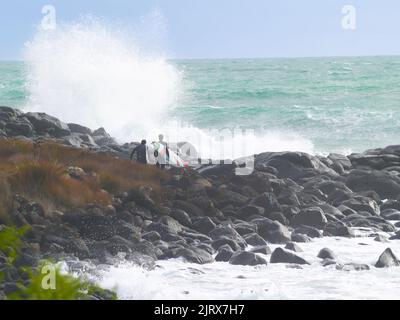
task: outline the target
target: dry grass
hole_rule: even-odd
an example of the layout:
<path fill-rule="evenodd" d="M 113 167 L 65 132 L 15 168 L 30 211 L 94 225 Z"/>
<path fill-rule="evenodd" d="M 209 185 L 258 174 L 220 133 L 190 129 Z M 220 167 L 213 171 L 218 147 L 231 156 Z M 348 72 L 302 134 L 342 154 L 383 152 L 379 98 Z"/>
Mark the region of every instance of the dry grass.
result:
<path fill-rule="evenodd" d="M 6 217 L 12 203 L 12 195 L 17 193 L 33 201 L 37 201 L 49 207 L 60 209 L 82 207 L 89 203 L 96 203 L 104 206 L 111 203 L 111 194 L 127 191 L 144 186 L 149 186 L 160 192 L 160 180 L 167 175 L 153 167 L 141 165 L 128 160 L 124 160 L 105 155 L 101 155 L 85 150 L 63 146 L 49 141 L 37 144 L 31 142 L 5 139 L 0 139 L 0 219 Z M 68 167 L 80 167 L 87 173 L 80 179 L 73 179 L 67 172 Z"/>

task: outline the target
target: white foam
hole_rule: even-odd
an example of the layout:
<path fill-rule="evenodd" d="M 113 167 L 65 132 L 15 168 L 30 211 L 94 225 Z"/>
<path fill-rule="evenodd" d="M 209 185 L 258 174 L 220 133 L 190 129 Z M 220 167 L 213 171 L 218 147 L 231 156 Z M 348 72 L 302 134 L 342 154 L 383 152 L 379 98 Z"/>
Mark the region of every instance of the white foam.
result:
<path fill-rule="evenodd" d="M 116 288 L 121 299 L 202 299 L 210 300 L 227 299 L 397 299 L 400 293 L 400 267 L 393 267 L 385 269 L 378 269 L 373 266 L 382 252 L 389 246 L 393 249 L 396 254 L 400 254 L 400 242 L 392 241 L 388 244 L 375 242 L 372 237 L 366 237 L 353 239 L 325 237 L 321 239 L 315 239 L 310 243 L 298 244 L 304 249 L 304 253 L 296 253 L 309 261 L 311 265 L 298 269 L 288 268 L 283 264 L 270 264 L 266 266 L 251 267 L 233 266 L 227 263 L 217 263 L 202 265 L 186 263 L 179 259 L 158 262 L 160 267 L 152 271 L 148 271 L 128 264 L 116 265 L 103 272 L 100 284 L 108 288 Z M 372 268 L 368 271 L 348 271 L 336 270 L 334 266 L 322 267 L 317 254 L 323 247 L 328 247 L 334 251 L 340 263 L 366 263 Z M 270 256 L 264 256 L 268 261 Z"/>

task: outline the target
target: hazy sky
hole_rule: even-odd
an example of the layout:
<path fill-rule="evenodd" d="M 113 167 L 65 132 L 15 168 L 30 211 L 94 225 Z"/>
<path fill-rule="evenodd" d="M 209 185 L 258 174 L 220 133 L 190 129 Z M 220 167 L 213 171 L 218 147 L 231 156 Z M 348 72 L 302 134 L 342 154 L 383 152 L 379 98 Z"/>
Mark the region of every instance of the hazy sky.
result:
<path fill-rule="evenodd" d="M 56 8 L 58 21 L 70 22 L 76 20 L 82 15 L 91 14 L 128 28 L 142 24 L 142 30 L 153 27 L 141 21 L 157 8 L 162 15 L 166 30 L 160 37 L 163 47 L 171 58 L 216 58 L 317 56 L 360 55 L 400 54 L 400 0 L 394 0 L 206 0 L 39 0 L 1 0 L 0 11 L 0 59 L 5 60 L 21 59 L 21 52 L 25 42 L 31 38 L 42 18 L 41 10 L 43 5 L 50 4 Z M 356 10 L 356 30 L 346 30 L 342 29 L 343 5 L 353 5 Z"/>

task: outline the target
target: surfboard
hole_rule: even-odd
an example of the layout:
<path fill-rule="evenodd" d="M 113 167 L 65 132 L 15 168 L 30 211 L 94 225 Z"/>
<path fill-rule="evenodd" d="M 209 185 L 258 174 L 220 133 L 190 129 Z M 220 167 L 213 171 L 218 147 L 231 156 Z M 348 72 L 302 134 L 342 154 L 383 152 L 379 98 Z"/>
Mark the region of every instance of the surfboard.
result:
<path fill-rule="evenodd" d="M 152 142 L 149 148 L 149 163 L 154 164 L 158 163 L 163 164 L 170 165 L 176 167 L 187 167 L 188 163 L 186 162 L 173 151 L 169 148 L 167 153 L 167 148 L 165 145 L 158 142 Z"/>

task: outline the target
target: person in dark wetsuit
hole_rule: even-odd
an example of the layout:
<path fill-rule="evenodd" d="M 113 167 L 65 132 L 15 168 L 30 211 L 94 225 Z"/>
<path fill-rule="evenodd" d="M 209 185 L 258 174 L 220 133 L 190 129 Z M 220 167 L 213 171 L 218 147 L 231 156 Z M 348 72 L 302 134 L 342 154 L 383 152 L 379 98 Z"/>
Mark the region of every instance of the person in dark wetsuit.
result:
<path fill-rule="evenodd" d="M 135 153 L 136 153 L 137 157 L 136 156 L 137 162 L 138 162 L 142 164 L 147 164 L 147 144 L 146 146 L 147 141 L 146 140 L 142 140 L 140 145 L 139 145 L 136 147 L 135 147 L 130 156 L 131 161 L 132 160 Z"/>

